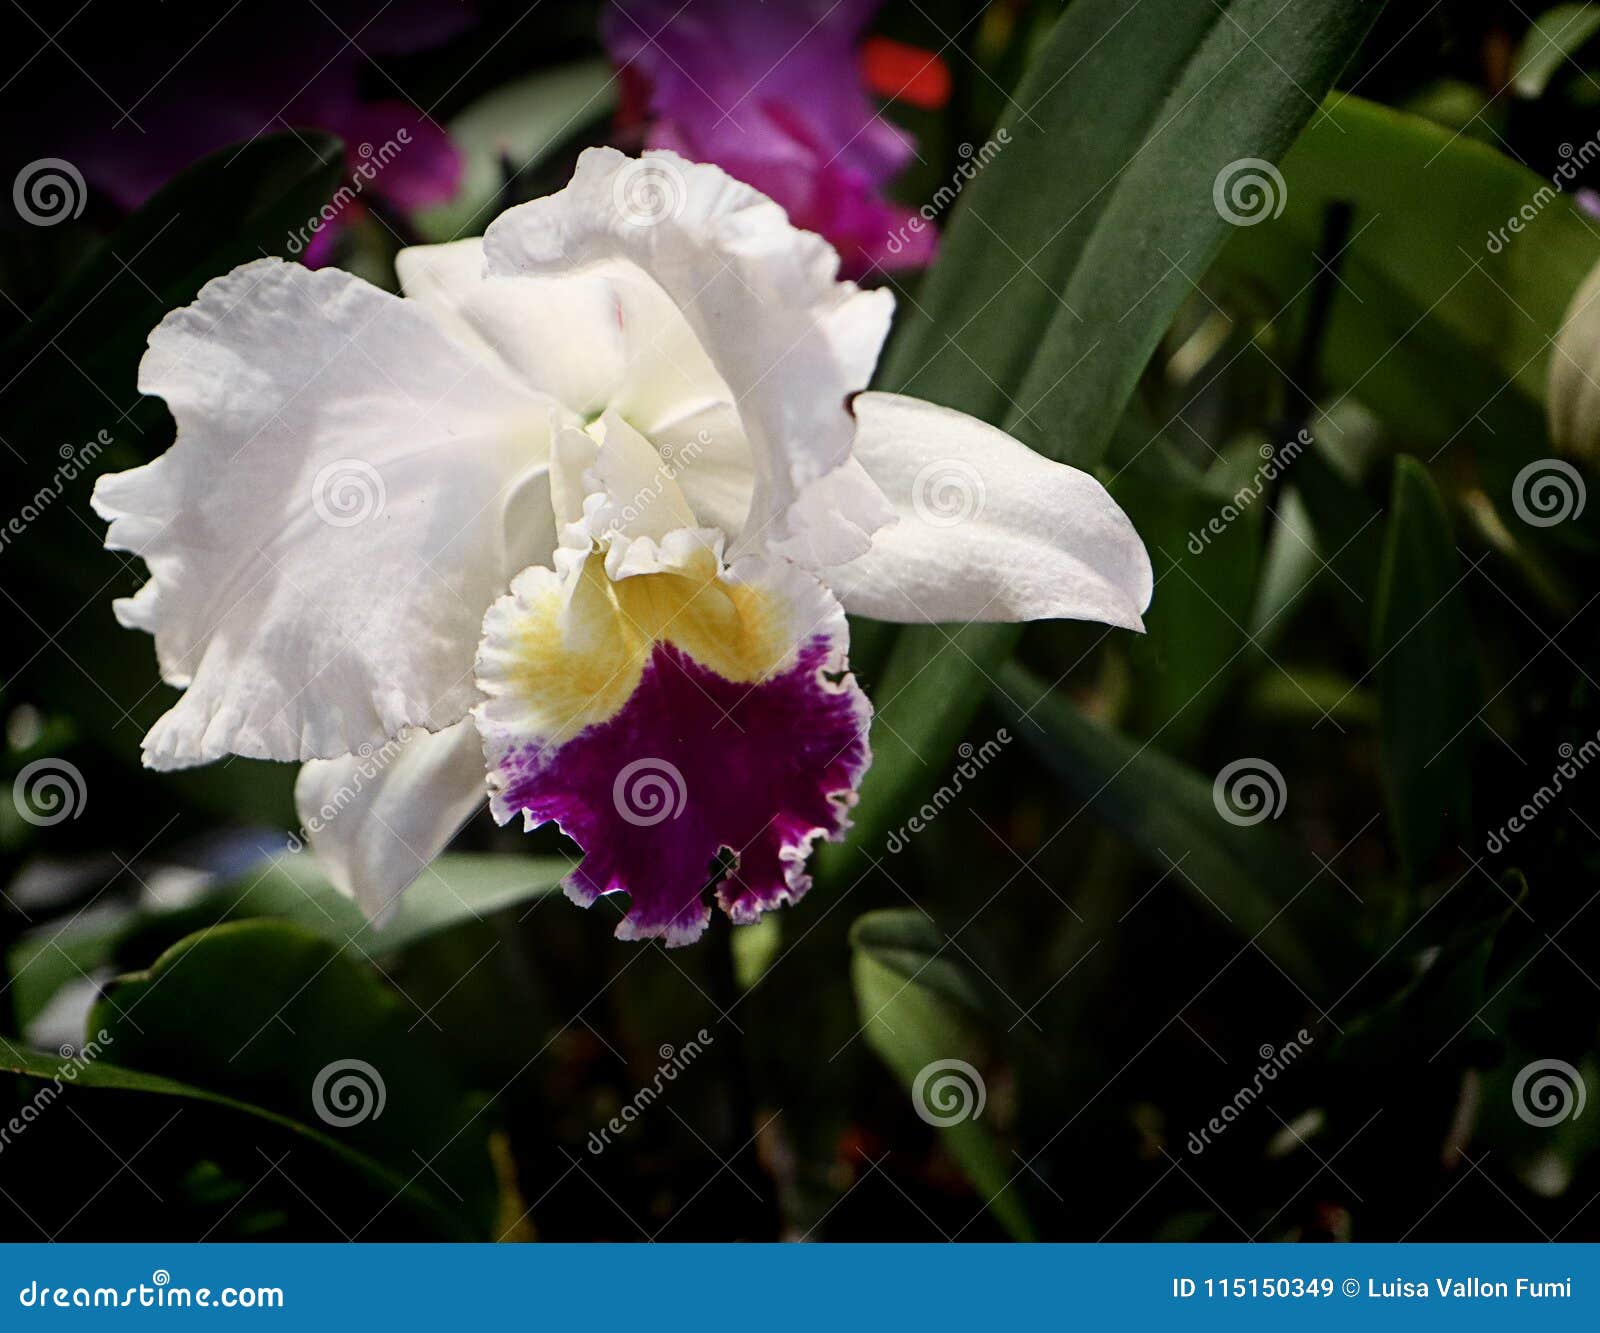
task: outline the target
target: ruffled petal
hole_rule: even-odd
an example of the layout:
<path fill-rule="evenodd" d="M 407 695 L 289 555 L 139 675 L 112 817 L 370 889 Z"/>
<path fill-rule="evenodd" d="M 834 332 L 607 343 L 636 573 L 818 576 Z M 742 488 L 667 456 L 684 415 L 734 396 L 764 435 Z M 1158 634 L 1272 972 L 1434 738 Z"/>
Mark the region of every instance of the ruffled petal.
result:
<path fill-rule="evenodd" d="M 429 866 L 486 798 L 482 742 L 470 718 L 436 734 L 418 731 L 374 749 L 337 759 L 310 761 L 301 770 L 294 787 L 297 813 L 322 870 L 339 891 L 354 899 L 368 918 L 380 925 L 391 915 L 402 892 Z"/>
<path fill-rule="evenodd" d="M 815 839 L 840 837 L 867 763 L 870 705 L 846 670 L 847 631 L 842 610 L 815 580 L 792 565 L 749 559 L 722 570 L 717 551 L 683 533 L 654 544 L 659 570 L 612 581 L 597 550 L 559 574 L 539 567 L 525 571 L 486 616 L 478 675 L 487 700 L 475 711 L 490 768 L 491 809 L 502 824 L 521 814 L 527 829 L 553 820 L 587 852 L 565 887 L 584 906 L 612 892 L 629 894 L 629 910 L 615 933 L 626 940 L 659 937 L 672 946 L 695 940 L 710 919 L 702 891 L 716 878 L 716 901 L 735 922 L 752 922 L 766 909 L 797 900 L 810 885 L 804 866 Z M 719 878 L 714 863 L 726 852 L 734 866 Z"/>
<path fill-rule="evenodd" d="M 849 456 L 854 428 L 845 401 L 869 382 L 892 312 L 893 296 L 838 281 L 838 255 L 820 236 L 793 228 L 779 205 L 713 166 L 689 163 L 669 152 L 652 152 L 636 160 L 606 147 L 584 152 L 571 183 L 559 193 L 511 209 L 492 224 L 484 240 L 490 273 L 548 273 L 630 262 L 654 280 L 686 319 L 736 402 L 752 452 L 754 484 L 750 509 L 733 549 L 736 553 L 788 540 L 790 509 L 805 488 L 838 468 Z M 834 558 L 849 559 L 848 544 Z"/>
<path fill-rule="evenodd" d="M 416 727 L 436 730 L 461 720 L 477 698 L 471 668 L 484 609 L 505 588 L 509 561 L 530 554 L 527 533 L 550 528 L 547 493 L 537 484 L 547 456 L 551 403 L 446 335 L 423 309 L 345 274 L 262 259 L 207 284 L 193 305 L 171 313 L 153 333 L 140 370 L 140 389 L 165 399 L 179 426 L 176 444 L 151 464 L 99 480 L 94 506 L 110 523 L 106 545 L 142 556 L 152 577 L 136 597 L 116 603 L 121 623 L 153 632 L 164 680 L 188 688 L 145 738 L 146 764 L 163 770 L 204 763 L 229 753 L 282 760 L 337 757 Z"/>
<path fill-rule="evenodd" d="M 856 458 L 896 507 L 899 521 L 876 532 L 869 554 L 824 574 L 850 612 L 892 621 L 1021 621 L 1056 618 L 1091 620 L 1138 630 L 1153 590 L 1149 557 L 1134 528 L 1100 483 L 1089 474 L 1044 458 L 1000 430 L 956 411 L 897 395 L 866 392 L 855 399 Z"/>

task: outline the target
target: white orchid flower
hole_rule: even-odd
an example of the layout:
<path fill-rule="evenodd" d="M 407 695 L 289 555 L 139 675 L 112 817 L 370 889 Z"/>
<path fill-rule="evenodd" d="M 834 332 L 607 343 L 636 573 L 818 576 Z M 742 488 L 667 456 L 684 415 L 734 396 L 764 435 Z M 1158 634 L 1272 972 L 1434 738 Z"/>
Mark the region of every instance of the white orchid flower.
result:
<path fill-rule="evenodd" d="M 111 546 L 143 557 L 150 581 L 115 607 L 122 624 L 152 632 L 163 678 L 184 692 L 143 741 L 146 765 L 171 770 L 235 755 L 303 763 L 296 799 L 328 876 L 380 920 L 487 796 L 497 821 L 556 822 L 587 854 L 566 887 L 577 902 L 627 892 L 619 937 L 692 941 L 710 920 L 701 889 L 719 852 L 736 858 L 715 897 L 739 923 L 803 894 L 812 842 L 841 835 L 867 763 L 870 704 L 847 669 L 847 611 L 903 622 L 1084 618 L 1137 629 L 1153 585 L 1148 557 L 1131 525 L 1094 477 L 1040 457 L 1001 431 L 950 409 L 866 389 L 891 320 L 892 295 L 837 280 L 837 254 L 765 197 L 712 166 L 590 149 L 563 191 L 508 211 L 479 239 L 407 250 L 397 260 L 403 298 L 344 273 L 261 259 L 212 282 L 151 334 L 140 390 L 165 398 L 178 424 L 176 443 L 153 463 L 100 480 L 94 498 Z"/>

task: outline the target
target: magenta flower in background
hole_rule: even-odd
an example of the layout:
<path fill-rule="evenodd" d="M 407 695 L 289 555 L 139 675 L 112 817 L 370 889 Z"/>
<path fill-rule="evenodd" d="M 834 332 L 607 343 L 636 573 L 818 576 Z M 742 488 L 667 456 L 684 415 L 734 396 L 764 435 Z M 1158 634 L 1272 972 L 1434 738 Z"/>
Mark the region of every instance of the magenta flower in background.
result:
<path fill-rule="evenodd" d="M 859 278 L 873 270 L 926 265 L 936 244 L 932 228 L 908 226 L 915 214 L 884 199 L 883 188 L 915 156 L 912 137 L 882 118 L 862 82 L 858 54 L 861 34 L 881 0 L 613 0 L 605 12 L 602 31 L 610 54 L 623 70 L 623 122 L 645 122 L 645 144 L 719 166 L 782 204 L 795 224 L 822 235 L 839 251 L 845 276 Z"/>
<path fill-rule="evenodd" d="M 362 185 L 354 198 L 309 226 L 298 257 L 314 268 L 332 259 L 338 234 L 369 198 L 401 214 L 452 199 L 460 183 L 463 161 L 445 131 L 383 79 L 363 80 L 364 66 L 372 59 L 427 50 L 462 32 L 473 18 L 471 8 L 451 0 L 325 0 L 324 5 L 286 13 L 279 5 L 246 2 L 222 17 L 175 15 L 159 19 L 135 46 L 87 54 L 88 72 L 129 115 L 83 99 L 39 108 L 61 155 L 76 163 L 91 184 L 124 210 L 134 210 L 171 179 L 211 152 L 290 128 L 326 130 L 344 140 L 349 174 Z"/>

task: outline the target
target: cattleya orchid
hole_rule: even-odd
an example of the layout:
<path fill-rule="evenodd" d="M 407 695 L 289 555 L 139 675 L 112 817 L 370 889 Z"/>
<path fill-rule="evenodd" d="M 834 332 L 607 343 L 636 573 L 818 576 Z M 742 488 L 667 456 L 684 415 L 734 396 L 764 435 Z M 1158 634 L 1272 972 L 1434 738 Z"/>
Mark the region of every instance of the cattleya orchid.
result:
<path fill-rule="evenodd" d="M 163 678 L 185 691 L 143 741 L 148 766 L 172 770 L 233 755 L 303 762 L 296 795 L 325 872 L 380 919 L 487 796 L 498 822 L 557 823 L 587 854 L 565 886 L 579 904 L 621 891 L 630 901 L 617 936 L 690 942 L 710 920 L 703 892 L 719 855 L 730 853 L 715 900 L 738 923 L 802 896 L 811 844 L 841 836 L 868 758 L 869 702 L 848 670 L 846 610 L 899 622 L 1084 618 L 1136 629 L 1151 592 L 1151 565 L 1131 525 L 1094 477 L 1040 457 L 998 429 L 944 407 L 865 389 L 890 323 L 893 296 L 838 280 L 838 255 L 766 197 L 710 165 L 591 148 L 562 192 L 509 210 L 479 239 L 405 250 L 397 259 L 403 298 L 342 272 L 261 259 L 214 281 L 152 332 L 139 387 L 166 400 L 179 427 L 174 445 L 151 464 L 101 479 L 93 496 L 112 547 L 141 555 L 151 578 L 115 608 L 123 625 L 152 632 Z M 398 736 L 394 755 L 374 772 L 370 754 Z"/>

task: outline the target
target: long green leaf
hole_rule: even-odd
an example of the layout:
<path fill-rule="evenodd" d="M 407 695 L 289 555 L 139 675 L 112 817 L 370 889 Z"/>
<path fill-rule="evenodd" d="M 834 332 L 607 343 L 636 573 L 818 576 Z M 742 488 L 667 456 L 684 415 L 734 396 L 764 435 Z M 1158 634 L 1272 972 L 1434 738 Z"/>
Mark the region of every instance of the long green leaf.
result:
<path fill-rule="evenodd" d="M 1513 70 L 1513 82 L 1519 96 L 1531 98 L 1541 95 L 1552 79 L 1600 29 L 1600 5 L 1581 3 L 1560 4 L 1544 12 L 1531 26 L 1518 50 Z"/>
<path fill-rule="evenodd" d="M 147 909 L 81 927 L 47 924 L 23 936 L 10 952 L 10 972 L 19 1022 L 29 1023 L 61 987 L 95 971 L 143 953 L 143 961 L 180 936 L 221 921 L 268 918 L 290 921 L 361 957 L 395 954 L 448 929 L 555 891 L 571 864 L 560 859 L 447 853 L 402 898 L 394 917 L 381 928 L 370 927 L 354 904 L 321 876 L 310 856 L 284 858 L 205 894 L 199 901 L 179 908 Z"/>
<path fill-rule="evenodd" d="M 92 1092 L 171 1098 L 224 1108 L 265 1123 L 319 1149 L 369 1187 L 379 1200 L 394 1198 L 434 1234 L 444 1239 L 467 1240 L 472 1236 L 456 1216 L 423 1191 L 410 1188 L 409 1177 L 340 1141 L 328 1132 L 250 1102 L 171 1079 L 114 1064 L 107 1057 L 84 1062 L 35 1051 L 0 1036 L 0 1071 L 49 1084 Z"/>
<path fill-rule="evenodd" d="M 1076 0 L 1050 36 L 1016 94 L 1000 153 L 964 192 L 937 263 L 885 362 L 879 387 L 922 395 L 1003 426 L 1050 455 L 1089 468 L 1099 462 L 1154 347 L 1232 229 L 1215 202 L 1218 183 L 1242 159 L 1274 159 L 1287 150 L 1383 7 L 1368 0 L 1209 0 L 1206 4 L 1129 5 L 1123 0 Z M 967 626 L 956 632 L 924 628 L 902 631 L 875 690 L 874 766 L 864 785 L 853 846 L 871 853 L 965 729 L 984 694 L 984 677 L 1010 656 L 1019 632 L 1010 626 Z M 833 858 L 837 874 L 851 872 L 855 853 Z"/>
<path fill-rule="evenodd" d="M 1121 833 L 1165 875 L 1175 891 L 1187 890 L 1208 910 L 1219 912 L 1236 931 L 1259 942 L 1302 986 L 1315 987 L 1323 971 L 1295 928 L 1288 909 L 1302 891 L 1340 892 L 1330 880 L 1313 887 L 1315 875 L 1267 824 L 1238 825 L 1225 818 L 1217 806 L 1213 781 L 1156 751 L 1089 721 L 1024 669 L 1014 665 L 1002 669 L 999 709 L 1090 810 Z M 1325 958 L 1340 946 L 1324 932 L 1319 953 Z"/>
<path fill-rule="evenodd" d="M 1329 99 L 1327 117 L 1312 125 L 1282 164 L 1289 204 L 1281 218 L 1241 233 L 1224 253 L 1218 269 L 1266 285 L 1273 312 L 1290 305 L 1318 271 L 1314 251 L 1328 207 L 1338 202 L 1351 208 L 1350 242 L 1338 258 L 1339 281 L 1324 338 L 1320 377 L 1328 391 L 1353 396 L 1430 454 L 1456 440 L 1470 441 L 1493 471 L 1491 493 L 1509 515 L 1508 493 L 1515 468 L 1546 451 L 1542 409 L 1553 339 L 1573 294 L 1600 258 L 1600 230 L 1570 205 L 1571 186 L 1538 176 L 1498 150 L 1417 117 L 1347 96 Z"/>
<path fill-rule="evenodd" d="M 1075 0 L 1024 80 L 1003 128 L 1011 142 L 965 193 L 939 259 L 886 368 L 885 383 L 1000 423 L 1046 452 L 1083 467 L 1098 462 L 1145 364 L 1174 314 L 1234 228 L 1217 204 L 1217 188 L 1243 159 L 1276 159 L 1289 148 L 1383 7 L 1368 0 L 1217 0 L 1202 4 L 1130 5 L 1124 0 Z"/>
<path fill-rule="evenodd" d="M 257 1105 L 305 1125 L 321 1121 L 340 1142 L 386 1165 L 481 1237 L 489 1232 L 497 1198 L 482 1100 L 466 1094 L 419 1028 L 425 1026 L 418 1011 L 337 946 L 295 925 L 258 920 L 220 925 L 187 937 L 161 956 L 149 970 L 119 978 L 92 1009 L 89 1024 L 124 1065 Z"/>
<path fill-rule="evenodd" d="M 1470 831 L 1471 757 L 1478 734 L 1474 721 L 1482 697 L 1472 620 L 1464 589 L 1465 576 L 1442 500 L 1425 467 L 1414 458 L 1401 457 L 1396 467 L 1373 620 L 1372 659 L 1378 683 L 1385 778 L 1395 836 L 1413 880 L 1425 871 L 1452 825 L 1460 837 Z"/>
<path fill-rule="evenodd" d="M 988 1091 L 976 1062 L 984 1045 L 979 1019 L 982 1003 L 978 987 L 944 951 L 945 941 L 923 914 L 910 910 L 872 912 L 856 920 L 851 932 L 853 981 L 865 1039 L 912 1093 L 919 1116 L 938 1125 L 950 1151 L 1008 1233 L 1018 1240 L 1035 1240 L 1015 1179 L 1018 1173 L 984 1122 Z"/>

